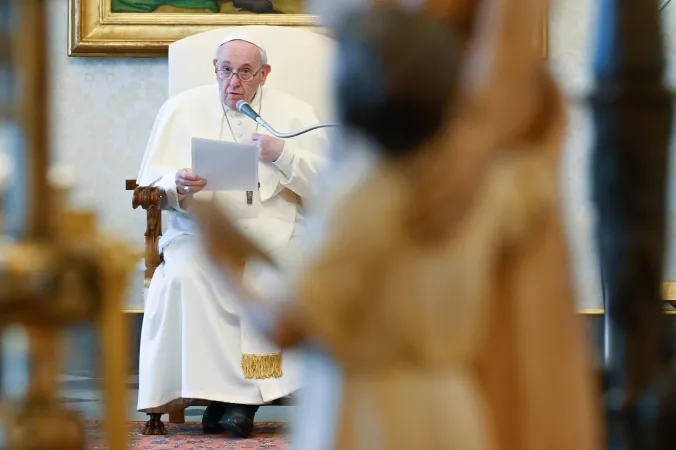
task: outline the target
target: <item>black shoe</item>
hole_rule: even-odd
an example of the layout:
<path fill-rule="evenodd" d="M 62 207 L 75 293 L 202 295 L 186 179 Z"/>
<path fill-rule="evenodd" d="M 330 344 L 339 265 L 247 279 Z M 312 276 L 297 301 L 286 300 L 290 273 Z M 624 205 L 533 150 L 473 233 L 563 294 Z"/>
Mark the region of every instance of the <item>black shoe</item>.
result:
<path fill-rule="evenodd" d="M 255 415 L 259 407 L 258 405 L 239 405 L 233 404 L 228 411 L 228 415 L 222 423 L 222 426 L 228 431 L 238 438 L 248 438 L 253 431 Z"/>
<path fill-rule="evenodd" d="M 205 410 L 203 415 L 202 422 L 203 434 L 216 434 L 223 433 L 225 430 L 223 426 L 219 423 L 225 413 L 228 406 L 227 403 L 212 401 Z"/>

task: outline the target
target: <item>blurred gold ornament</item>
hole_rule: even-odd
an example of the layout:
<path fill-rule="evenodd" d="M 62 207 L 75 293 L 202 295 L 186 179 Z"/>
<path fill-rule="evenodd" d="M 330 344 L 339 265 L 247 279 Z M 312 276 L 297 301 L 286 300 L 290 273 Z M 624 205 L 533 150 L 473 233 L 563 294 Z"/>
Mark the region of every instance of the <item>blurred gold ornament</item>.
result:
<path fill-rule="evenodd" d="M 18 129 L 17 138 L 1 147 L 5 186 L 0 185 L 0 200 L 4 230 L 7 238 L 0 241 L 0 330 L 11 323 L 25 327 L 29 340 L 30 376 L 27 397 L 21 404 L 3 404 L 0 410 L 5 425 L 6 447 L 10 450 L 72 450 L 85 448 L 85 435 L 81 418 L 59 404 L 57 379 L 62 334 L 66 327 L 85 322 L 95 324 L 101 336 L 102 368 L 108 448 L 116 450 L 126 449 L 126 415 L 127 336 L 123 305 L 127 278 L 135 263 L 135 253 L 124 244 L 98 231 L 93 212 L 66 210 L 64 200 L 67 188 L 55 189 L 48 184 L 48 131 L 47 120 L 49 79 L 46 31 L 46 0 L 0 0 L 0 16 L 10 20 L 0 20 L 0 128 Z"/>

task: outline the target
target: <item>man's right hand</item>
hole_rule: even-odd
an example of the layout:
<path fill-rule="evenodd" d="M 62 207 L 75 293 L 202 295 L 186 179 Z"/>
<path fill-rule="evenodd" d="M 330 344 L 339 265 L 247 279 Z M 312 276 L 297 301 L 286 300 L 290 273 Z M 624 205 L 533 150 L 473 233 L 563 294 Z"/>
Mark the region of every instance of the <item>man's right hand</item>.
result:
<path fill-rule="evenodd" d="M 182 195 L 192 195 L 202 190 L 207 185 L 207 181 L 196 174 L 194 174 L 190 168 L 186 168 L 177 171 L 175 181 L 177 192 Z"/>

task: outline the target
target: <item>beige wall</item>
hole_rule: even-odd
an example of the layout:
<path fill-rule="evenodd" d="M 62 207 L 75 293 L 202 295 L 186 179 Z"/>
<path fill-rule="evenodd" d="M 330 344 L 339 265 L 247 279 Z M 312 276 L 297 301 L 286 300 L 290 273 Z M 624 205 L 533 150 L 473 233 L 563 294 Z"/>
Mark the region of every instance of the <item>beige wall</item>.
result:
<path fill-rule="evenodd" d="M 52 113 L 55 162 L 68 164 L 76 171 L 77 179 L 72 201 L 77 205 L 95 208 L 105 226 L 121 235 L 142 250 L 145 214 L 130 208 L 130 193 L 124 190 L 124 179 L 135 177 L 155 115 L 166 96 L 167 86 L 167 59 L 133 59 L 67 58 L 67 0 L 53 0 L 47 3 L 50 7 L 53 93 Z M 569 138 L 564 163 L 564 181 L 572 243 L 580 306 L 587 308 L 600 308 L 599 285 L 591 238 L 593 217 L 587 198 L 587 183 L 585 178 L 588 168 L 589 125 L 580 105 L 572 106 Z M 591 0 L 556 0 L 552 6 L 550 58 L 553 70 L 572 100 L 590 86 L 591 25 L 596 12 L 589 8 L 598 3 Z M 141 272 L 132 283 L 130 306 L 140 306 L 142 291 Z M 665 14 L 665 23 L 676 25 L 676 3 Z M 669 265 L 669 276 L 676 281 L 676 251 Z M 668 47 L 673 55 L 676 42 L 676 34 L 671 33 Z"/>
<path fill-rule="evenodd" d="M 557 0 L 552 2 L 550 14 L 550 64 L 553 72 L 569 99 L 570 117 L 568 138 L 563 159 L 563 189 L 571 242 L 573 270 L 576 280 L 579 306 L 583 308 L 598 308 L 602 306 L 598 273 L 594 252 L 589 251 L 593 247 L 592 236 L 593 218 L 587 196 L 588 192 L 588 184 L 585 176 L 589 169 L 588 164 L 589 125 L 583 109 L 576 99 L 589 84 L 590 76 L 587 63 L 590 56 L 592 15 L 591 6 L 597 3 L 592 0 Z"/>
<path fill-rule="evenodd" d="M 53 151 L 56 163 L 67 165 L 76 172 L 76 185 L 72 193 L 72 200 L 75 205 L 89 207 L 97 211 L 102 225 L 134 244 L 142 252 L 145 227 L 144 212 L 131 209 L 131 193 L 125 191 L 124 180 L 130 178 L 135 178 L 155 116 L 166 96 L 167 88 L 167 60 L 163 59 L 69 58 L 67 54 L 67 38 L 68 0 L 53 0 L 46 3 L 50 9 L 51 42 L 52 114 Z M 140 271 L 132 282 L 129 302 L 130 306 L 142 306 L 143 277 Z"/>

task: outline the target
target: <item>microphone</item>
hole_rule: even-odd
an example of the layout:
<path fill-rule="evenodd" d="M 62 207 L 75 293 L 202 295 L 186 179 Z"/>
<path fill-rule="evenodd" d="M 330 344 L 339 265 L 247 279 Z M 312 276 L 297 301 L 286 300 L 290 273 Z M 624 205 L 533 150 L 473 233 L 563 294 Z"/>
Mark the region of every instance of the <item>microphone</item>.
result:
<path fill-rule="evenodd" d="M 249 103 L 244 100 L 241 100 L 236 103 L 236 109 L 262 126 L 270 132 L 274 136 L 282 139 L 295 137 L 313 130 L 321 128 L 334 127 L 338 127 L 338 124 L 328 123 L 321 123 L 307 127 L 297 131 L 289 133 L 281 133 L 275 130 L 253 109 Z"/>
<path fill-rule="evenodd" d="M 253 120 L 257 122 L 260 117 L 259 113 L 256 113 L 249 103 L 244 100 L 239 100 L 236 104 L 237 110 L 244 114 Z"/>

